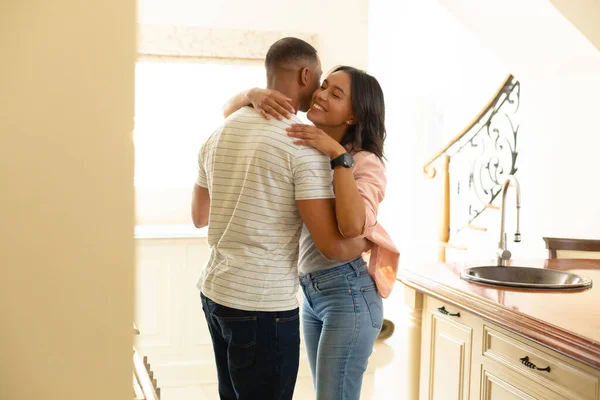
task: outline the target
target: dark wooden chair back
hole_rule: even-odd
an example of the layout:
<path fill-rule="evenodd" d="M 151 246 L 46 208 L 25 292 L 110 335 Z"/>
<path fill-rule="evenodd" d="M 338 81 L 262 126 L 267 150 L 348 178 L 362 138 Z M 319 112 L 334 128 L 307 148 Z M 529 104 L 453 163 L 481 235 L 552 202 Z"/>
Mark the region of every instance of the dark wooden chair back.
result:
<path fill-rule="evenodd" d="M 594 239 L 553 238 L 549 237 L 543 237 L 544 240 L 549 253 L 548 257 L 551 259 L 564 258 L 593 259 L 600 259 L 600 240 Z"/>

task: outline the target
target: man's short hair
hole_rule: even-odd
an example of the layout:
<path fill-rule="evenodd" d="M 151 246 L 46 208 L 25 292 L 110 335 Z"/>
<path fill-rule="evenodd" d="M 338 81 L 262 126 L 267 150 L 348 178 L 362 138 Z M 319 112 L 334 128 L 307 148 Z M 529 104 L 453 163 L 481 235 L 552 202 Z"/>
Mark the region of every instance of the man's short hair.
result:
<path fill-rule="evenodd" d="M 298 62 L 307 62 L 316 63 L 318 59 L 317 54 L 317 50 L 311 45 L 303 40 L 292 37 L 286 37 L 275 42 L 269 49 L 266 56 L 265 63 L 266 70 L 269 75 L 275 68 L 288 69 Z"/>

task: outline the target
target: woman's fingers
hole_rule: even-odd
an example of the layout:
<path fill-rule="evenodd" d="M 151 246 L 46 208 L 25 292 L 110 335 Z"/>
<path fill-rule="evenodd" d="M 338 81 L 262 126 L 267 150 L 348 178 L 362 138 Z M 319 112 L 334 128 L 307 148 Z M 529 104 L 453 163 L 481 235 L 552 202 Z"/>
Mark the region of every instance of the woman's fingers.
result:
<path fill-rule="evenodd" d="M 276 109 L 269 105 L 265 105 L 263 108 L 265 111 L 276 118 L 281 121 L 283 118 L 283 117 Z"/>
<path fill-rule="evenodd" d="M 275 99 L 271 98 L 267 98 L 260 107 L 260 109 L 265 111 L 279 120 L 281 120 L 284 118 L 291 118 L 290 114 L 287 110 L 285 106 L 280 103 Z"/>
<path fill-rule="evenodd" d="M 258 111 L 265 119 L 270 120 L 270 116 L 262 109 L 258 109 Z"/>
<path fill-rule="evenodd" d="M 282 102 L 279 102 L 280 105 L 284 107 L 285 107 L 286 111 L 287 111 L 291 114 L 295 114 L 296 112 L 296 111 L 292 105 L 292 103 L 291 105 L 292 99 L 285 97 Z M 291 116 L 287 118 L 289 118 L 292 116 L 290 115 Z"/>
<path fill-rule="evenodd" d="M 293 124 L 293 125 L 285 129 L 289 132 L 306 132 L 315 134 L 319 134 L 320 130 L 314 127 L 309 125 Z"/>
<path fill-rule="evenodd" d="M 292 106 L 291 101 L 290 99 L 288 103 L 288 109 L 289 111 L 292 115 L 297 113 L 296 112 L 296 111 L 294 107 Z"/>
<path fill-rule="evenodd" d="M 308 128 L 312 128 L 314 126 L 305 124 L 300 124 L 294 123 L 296 124 L 292 124 L 288 129 L 301 130 Z"/>
<path fill-rule="evenodd" d="M 291 104 L 291 99 L 276 91 L 273 91 L 265 100 L 282 115 L 286 116 L 287 119 L 291 117 L 290 113 L 295 115 L 295 110 Z"/>
<path fill-rule="evenodd" d="M 286 110 L 286 108 L 279 103 L 276 102 L 270 106 L 276 110 L 279 114 L 289 119 L 291 117 L 290 113 Z"/>
<path fill-rule="evenodd" d="M 312 146 L 311 141 L 309 140 L 296 140 L 292 142 L 297 145 Z"/>
<path fill-rule="evenodd" d="M 312 139 L 316 139 L 317 137 L 316 135 L 310 132 L 301 131 L 297 132 L 297 131 L 292 132 L 288 131 L 288 136 L 297 138 Z"/>

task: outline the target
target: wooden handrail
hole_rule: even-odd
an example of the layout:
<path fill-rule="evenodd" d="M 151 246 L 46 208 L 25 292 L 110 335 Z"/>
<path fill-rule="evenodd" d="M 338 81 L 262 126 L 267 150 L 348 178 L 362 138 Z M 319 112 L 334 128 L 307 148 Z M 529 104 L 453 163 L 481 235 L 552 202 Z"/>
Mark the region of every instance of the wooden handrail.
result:
<path fill-rule="evenodd" d="M 431 179 L 435 177 L 436 173 L 436 169 L 432 164 L 453 145 L 470 131 L 488 111 L 494 107 L 503 91 L 503 90 L 511 81 L 514 78 L 512 74 L 509 74 L 490 100 L 474 118 L 470 122 L 464 129 L 451 140 L 424 164 L 423 170 L 426 176 Z"/>
<path fill-rule="evenodd" d="M 448 248 L 462 251 L 466 251 L 469 249 L 465 246 L 458 245 L 448 242 L 440 242 L 440 245 L 444 248 Z M 445 262 L 445 258 L 444 260 L 440 260 L 441 262 Z"/>
<path fill-rule="evenodd" d="M 134 378 L 134 392 L 139 399 L 139 395 L 135 390 L 141 389 L 143 395 L 142 399 L 149 400 L 160 400 L 160 390 L 157 386 L 157 382 L 154 377 L 146 356 L 142 359 L 138 353 L 134 349 L 133 360 L 133 364 L 134 368 L 133 372 Z"/>

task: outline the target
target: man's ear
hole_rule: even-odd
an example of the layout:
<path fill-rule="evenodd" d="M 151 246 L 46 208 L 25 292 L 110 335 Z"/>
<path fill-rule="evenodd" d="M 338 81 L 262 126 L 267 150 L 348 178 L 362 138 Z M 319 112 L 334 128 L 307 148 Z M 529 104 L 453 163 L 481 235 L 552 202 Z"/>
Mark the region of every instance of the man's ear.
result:
<path fill-rule="evenodd" d="M 299 80 L 299 84 L 302 86 L 307 86 L 310 79 L 310 72 L 309 68 L 305 67 L 303 67 L 300 71 Z"/>

